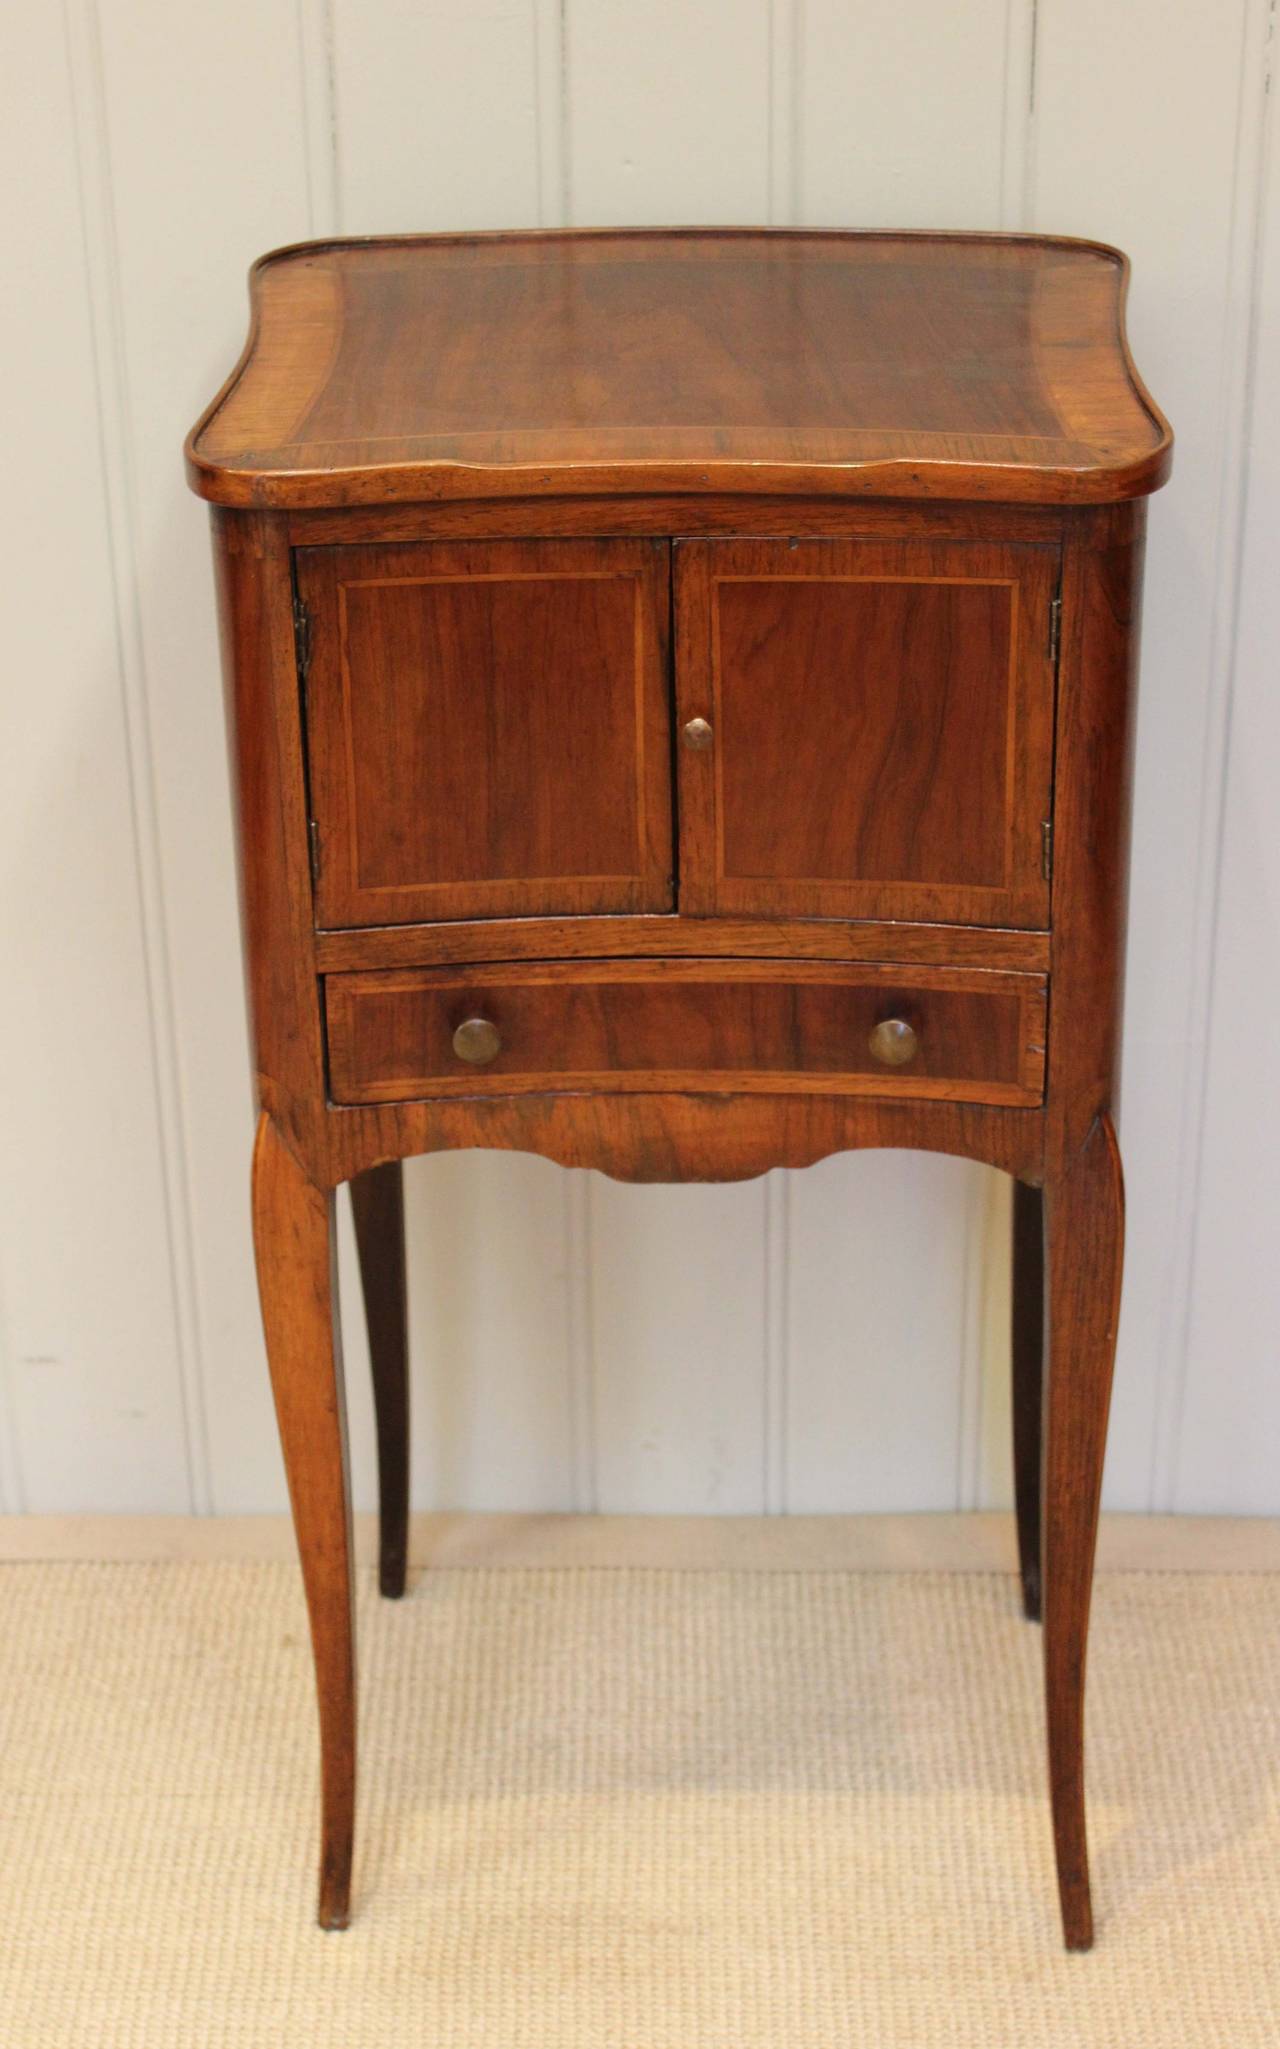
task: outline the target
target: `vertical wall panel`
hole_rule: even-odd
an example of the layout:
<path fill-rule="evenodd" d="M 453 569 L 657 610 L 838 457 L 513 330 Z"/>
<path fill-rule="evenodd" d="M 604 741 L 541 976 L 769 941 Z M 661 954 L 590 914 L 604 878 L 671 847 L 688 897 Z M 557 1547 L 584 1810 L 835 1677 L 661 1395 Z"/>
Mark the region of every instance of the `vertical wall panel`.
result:
<path fill-rule="evenodd" d="M 566 1508 L 573 1500 L 566 1255 L 562 1169 L 535 1157 L 501 1152 L 435 1157 L 406 1166 L 406 1219 L 412 1254 L 410 1264 L 414 1486 L 414 1503 L 426 1507 L 532 1511 Z"/>
<path fill-rule="evenodd" d="M 1233 699 L 1230 666 L 1255 175 L 1268 0 L 1103 6 L 1103 0 L 919 0 L 308 0 L 229 0 L 216 17 L 147 0 L 68 0 L 70 71 L 58 8 L 6 14 L 8 246 L 25 316 L 11 343 L 9 472 L 25 480 L 9 551 L 14 687 L 6 697 L 0 821 L 9 981 L 0 1087 L 7 1167 L 0 1204 L 0 1492 L 7 1507 L 249 1510 L 283 1505 L 248 1245 L 250 1096 L 205 518 L 179 476 L 180 436 L 240 348 L 246 263 L 265 246 L 307 234 L 555 222 L 805 221 L 877 226 L 1040 226 L 1118 239 L 1136 259 L 1130 322 L 1138 359 L 1179 430 L 1175 483 L 1153 506 L 1138 776 L 1124 1132 L 1130 1187 L 1130 1262 L 1107 1497 L 1113 1505 L 1280 1509 L 1271 1445 L 1280 1417 L 1268 1274 L 1278 1113 L 1266 1061 L 1238 1091 L 1235 1034 L 1279 997 L 1275 810 L 1263 765 L 1275 757 L 1271 532 L 1280 491 L 1280 439 L 1266 369 L 1276 346 L 1279 200 L 1270 177 L 1244 585 Z M 718 1509 L 942 1506 L 1007 1499 L 1007 1189 L 964 1163 L 871 1154 L 726 1190 L 629 1189 L 504 1153 L 409 1164 L 417 1504 Z M 346 1202 L 340 1232 L 357 1500 L 372 1502 L 372 1418 Z M 1227 705 L 1233 703 L 1220 889 L 1214 889 Z M 1210 985 L 1214 1003 L 1200 1184 L 1200 1093 Z"/>
<path fill-rule="evenodd" d="M 762 1182 L 710 1191 L 621 1187 L 593 1177 L 591 1186 L 594 1376 L 594 1493 L 602 1509 L 755 1510 L 762 1506 L 764 1194 Z M 566 15 L 569 218 L 580 224 L 765 220 L 770 206 L 770 12 L 763 0 L 570 0 Z"/>
<path fill-rule="evenodd" d="M 1182 1333 L 1169 1311 L 1182 1301 L 1181 1278 L 1188 1251 L 1181 1232 L 1186 1107 L 1199 1089 L 1198 1007 L 1209 963 L 1197 950 L 1196 909 L 1205 848 L 1200 829 L 1221 747 L 1215 613 L 1229 596 L 1229 550 L 1223 547 L 1222 496 L 1239 486 L 1223 474 L 1224 451 L 1232 451 L 1231 370 L 1247 342 L 1247 304 L 1237 295 L 1233 262 L 1233 202 L 1246 6 L 1167 6 L 1156 1 L 1040 0 L 1034 169 L 1035 225 L 1117 242 L 1135 261 L 1128 323 L 1135 357 L 1178 429 L 1173 481 L 1151 504 L 1138 736 L 1122 1126 L 1129 1204 L 1126 1282 L 1106 1497 L 1115 1508 L 1163 1506 L 1167 1482 L 1154 1467 L 1163 1380 L 1176 1372 Z"/>
<path fill-rule="evenodd" d="M 0 1515 L 18 1514 L 24 1505 L 25 1494 L 18 1454 L 18 1437 L 15 1410 L 13 1352 L 4 1300 L 0 1295 Z M 7 1191 L 3 1199 L 3 1215 L 8 1215 L 9 1201 Z"/>
<path fill-rule="evenodd" d="M 556 1168 L 515 1156 L 474 1154 L 412 1163 L 406 1171 L 410 1293 L 413 1306 L 414 1502 L 420 1507 L 547 1508 L 567 1505 L 570 1472 L 564 1214 Z M 339 219 L 344 233 L 529 226 L 557 213 L 559 106 L 554 25 L 534 0 L 395 0 L 372 11 L 357 0 L 336 0 L 333 15 L 333 82 Z M 343 1204 L 344 1321 L 351 1401 L 353 1466 L 363 1490 L 370 1488 L 372 1419 L 355 1266 Z"/>
<path fill-rule="evenodd" d="M 576 225 L 763 222 L 769 215 L 769 10 L 765 0 L 567 0 L 566 61 L 569 95 L 569 217 Z"/>
<path fill-rule="evenodd" d="M 794 1510 L 966 1506 L 976 1486 L 984 1395 L 1007 1375 L 1007 1350 L 984 1353 L 974 1312 L 985 1221 L 1000 1210 L 988 1170 L 920 1156 L 876 1156 L 828 1166 L 817 1197 L 797 1177 L 793 1212 L 789 1506 Z M 961 8 L 936 0 L 908 8 L 883 0 L 850 8 L 838 0 L 800 0 L 796 59 L 798 219 L 807 224 L 871 227 L 998 228 L 1004 221 L 1009 162 L 1020 164 L 1025 115 L 1020 42 L 1011 38 L 1014 11 L 1002 0 Z M 930 1282 L 920 1285 L 921 1244 L 928 1245 Z M 912 1229 L 911 1218 L 931 1219 L 923 1239 Z"/>
<path fill-rule="evenodd" d="M 160 853 L 168 983 L 155 991 L 160 1028 L 172 1033 L 179 1079 L 181 1132 L 194 1251 L 197 1339 L 203 1367 L 212 1506 L 232 1511 L 284 1503 L 261 1344 L 249 1237 L 248 1170 L 252 1121 L 222 709 L 206 518 L 183 484 L 181 438 L 237 354 L 247 325 L 245 271 L 255 253 L 309 232 L 296 9 L 286 0 L 239 0 L 219 11 L 218 32 L 193 39 L 190 13 L 155 0 L 114 0 L 100 15 L 112 194 L 114 283 L 123 421 L 111 458 L 123 469 L 124 523 L 119 570 L 124 602 L 134 615 Z"/>
<path fill-rule="evenodd" d="M 973 0 L 961 8 L 949 0 L 918 0 L 907 8 L 897 0 L 862 0 L 853 8 L 843 0 L 802 0 L 797 83 L 800 128 L 798 159 L 799 218 L 806 224 L 860 227 L 996 227 L 1000 222 L 1007 28 L 1005 0 Z"/>
<path fill-rule="evenodd" d="M 801 0 L 769 0 L 769 212 L 767 218 L 775 226 L 795 225 L 799 221 L 798 164 L 799 123 L 798 116 L 798 67 Z"/>
<path fill-rule="evenodd" d="M 962 1500 L 961 1505 L 992 1509 L 1010 1508 L 1013 1502 L 1011 1354 L 1012 1232 L 1013 1182 L 1006 1176 L 995 1171 L 986 1176 L 986 1201 L 978 1235 L 977 1312 L 979 1321 L 975 1342 L 980 1365 L 981 1393 L 977 1423 L 976 1473 L 973 1500 Z"/>
<path fill-rule="evenodd" d="M 363 0 L 333 0 L 333 56 L 341 231 L 360 234 L 537 225 L 539 217 L 539 137 L 537 27 L 534 0 L 387 0 L 374 10 Z"/>
<path fill-rule="evenodd" d="M 654 1187 L 625 1185 L 592 1176 L 595 1505 L 606 1512 L 761 1513 L 764 1503 L 765 1236 L 762 1183 L 716 1187 Z"/>
<path fill-rule="evenodd" d="M 1276 518 L 1280 500 L 1280 392 L 1274 371 L 1280 362 L 1280 103 L 1273 88 L 1269 101 L 1268 175 L 1253 364 L 1253 391 L 1240 612 L 1230 730 L 1205 1109 L 1205 1142 L 1200 1179 L 1186 1394 L 1180 1409 L 1174 1506 L 1182 1511 L 1276 1513 L 1280 1503 L 1280 1291 L 1276 1279 L 1276 1237 L 1280 1206 L 1280 1071 L 1274 1051 L 1280 1006 L 1280 842 L 1276 782 L 1280 751 L 1280 693 L 1276 686 L 1280 639 L 1280 583 L 1276 563 Z"/>
<path fill-rule="evenodd" d="M 3 233 L 13 309 L 6 360 L 5 472 L 11 492 L 5 556 L 7 649 L 0 759 L 5 981 L 0 1099 L 4 1162 L 0 1257 L 10 1357 L 6 1410 L 15 1434 L 12 1480 L 30 1510 L 185 1510 L 190 1506 L 148 985 L 148 961 L 139 900 L 136 817 L 98 408 L 102 332 L 94 333 L 85 267 L 85 226 L 77 184 L 77 138 L 61 9 L 7 10 L 4 73 L 19 85 L 2 126 L 6 193 Z M 92 134 L 80 133 L 84 179 L 100 176 Z"/>
<path fill-rule="evenodd" d="M 219 238 L 235 247 L 235 278 L 203 272 L 199 291 L 186 274 L 205 260 L 185 247 L 190 222 L 205 210 L 188 184 L 171 197 L 172 238 L 165 250 L 185 287 L 175 293 L 153 248 L 157 222 L 130 186 L 191 127 L 179 93 L 155 89 L 168 64 L 175 82 L 188 54 L 180 17 L 142 5 L 113 11 L 106 48 L 113 105 L 146 104 L 150 117 L 112 140 L 123 217 L 151 230 L 147 242 L 121 239 L 121 265 L 134 389 L 147 391 L 146 413 L 135 428 L 142 522 L 151 503 L 163 556 L 156 574 L 140 569 L 166 858 L 183 1062 L 206 1067 L 187 1082 L 186 1113 L 202 1270 L 201 1300 L 215 1506 L 240 1511 L 284 1503 L 248 1251 L 248 1118 L 238 1127 L 222 1106 L 247 1092 L 227 798 L 221 778 L 205 775 L 200 794 L 211 807 L 202 832 L 192 835 L 186 765 L 198 752 L 221 765 L 220 702 L 214 675 L 197 691 L 179 648 L 210 604 L 206 543 L 198 508 L 182 494 L 174 458 L 182 431 L 235 353 L 239 340 L 223 334 L 211 364 L 207 334 L 194 346 L 199 311 L 207 301 L 208 331 L 219 335 L 236 310 L 245 255 L 309 231 L 301 121 L 283 124 L 270 179 L 263 147 L 239 164 L 209 144 L 187 156 L 189 179 L 218 193 Z M 544 1259 L 553 1277 L 563 1264 L 562 1241 L 537 1226 L 548 1206 L 520 1200 L 522 1162 L 513 1163 L 504 1198 L 489 1160 L 471 1158 L 411 1168 L 411 1293 L 431 1319 L 414 1325 L 421 1337 L 444 1330 L 451 1342 L 415 1344 L 416 1499 L 423 1504 L 548 1505 L 547 1472 L 563 1472 L 563 1321 L 534 1286 L 478 1288 L 466 1261 L 434 1257 L 432 1246 L 456 1241 L 456 1217 L 473 1216 L 498 1272 L 533 1273 Z M 372 1506 L 374 1463 L 366 1349 L 346 1203 L 340 1205 L 344 1320 L 357 1503 Z M 244 33 L 255 35 L 253 73 L 264 132 L 273 107 L 300 105 L 297 32 L 291 7 L 245 9 Z M 433 175 L 438 225 L 453 218 L 469 169 L 454 153 L 449 190 Z M 503 31 L 522 30 L 518 56 L 532 65 L 527 9 L 507 9 L 488 25 L 491 56 Z M 423 71 L 412 50 L 399 48 L 400 74 L 408 84 Z M 360 152 L 339 148 L 339 169 L 362 176 Z M 536 163 L 526 151 L 518 178 L 535 190 Z M 485 1383 L 484 1365 L 511 1383 L 505 1396 Z M 540 1395 L 520 1402 L 530 1372 L 539 1376 Z M 409 135 L 419 134 L 407 94 L 402 111 Z M 323 126 L 327 109 L 311 106 L 311 124 Z M 479 128 L 470 138 L 473 156 L 486 139 Z M 172 388 L 172 410 L 155 402 Z M 228 67 L 244 64 L 243 45 Z"/>
<path fill-rule="evenodd" d="M 786 1507 L 797 1514 L 955 1508 L 959 1501 L 963 1366 L 968 1311 L 970 1222 L 984 1170 L 967 1162 L 908 1153 L 869 1152 L 832 1158 L 793 1176 L 790 1192 L 792 1216 Z"/>

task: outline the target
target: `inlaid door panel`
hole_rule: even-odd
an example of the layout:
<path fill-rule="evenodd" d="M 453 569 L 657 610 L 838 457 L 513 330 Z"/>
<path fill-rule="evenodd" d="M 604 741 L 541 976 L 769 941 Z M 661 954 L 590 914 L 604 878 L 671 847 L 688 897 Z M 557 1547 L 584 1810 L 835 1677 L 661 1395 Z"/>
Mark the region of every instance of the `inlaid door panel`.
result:
<path fill-rule="evenodd" d="M 334 927 L 505 915 L 669 910 L 673 902 L 668 676 L 669 546 L 652 540 L 571 540 L 302 548 L 295 562 L 308 646 L 306 710 L 318 925 Z"/>
<path fill-rule="evenodd" d="M 1052 781 L 1055 664 L 1050 639 L 1060 556 L 1053 545 L 974 541 L 732 539 L 678 542 L 676 550 L 677 701 L 680 726 L 703 720 L 679 749 L 680 907 L 683 912 L 874 918 L 1044 928 L 1049 923 L 1044 854 Z"/>

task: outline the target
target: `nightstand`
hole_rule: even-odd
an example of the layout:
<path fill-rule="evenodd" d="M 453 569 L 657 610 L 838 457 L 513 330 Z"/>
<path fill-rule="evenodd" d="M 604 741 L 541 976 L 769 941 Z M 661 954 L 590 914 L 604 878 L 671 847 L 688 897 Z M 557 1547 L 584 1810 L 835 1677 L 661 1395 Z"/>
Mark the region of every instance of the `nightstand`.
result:
<path fill-rule="evenodd" d="M 261 1111 L 253 1174 L 257 1259 L 268 1351 L 311 1618 L 324 1760 L 320 1921 L 346 1924 L 354 1822 L 355 1720 L 350 1518 L 334 1283 L 334 1188 L 351 1182 L 376 1378 L 384 1593 L 404 1590 L 407 1400 L 401 1159 L 457 1146 L 513 1147 L 636 1181 L 733 1180 L 855 1147 L 923 1147 L 987 1162 L 1014 1177 L 1014 1441 L 1024 1605 L 1043 1621 L 1053 1823 L 1067 1945 L 1092 1941 L 1081 1745 L 1087 1621 L 1121 1275 L 1123 1196 L 1113 1118 L 1124 928 L 1129 745 L 1145 498 L 1168 474 L 1171 434 L 1135 375 L 1123 336 L 1124 259 L 1108 247 L 1053 238 L 747 231 L 442 236 L 298 245 L 256 265 L 246 354 L 187 444 L 191 485 L 212 504 L 239 806 L 244 924 Z"/>

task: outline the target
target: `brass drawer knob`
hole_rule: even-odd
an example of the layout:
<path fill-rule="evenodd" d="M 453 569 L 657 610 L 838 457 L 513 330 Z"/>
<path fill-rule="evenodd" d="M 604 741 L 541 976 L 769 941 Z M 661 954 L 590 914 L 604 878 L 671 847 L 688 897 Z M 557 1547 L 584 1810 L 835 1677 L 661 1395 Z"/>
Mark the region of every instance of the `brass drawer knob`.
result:
<path fill-rule="evenodd" d="M 907 1021 L 890 1017 L 878 1023 L 869 1036 L 869 1048 L 874 1058 L 886 1065 L 896 1067 L 909 1063 L 918 1051 L 918 1034 Z"/>
<path fill-rule="evenodd" d="M 489 1020 L 474 1016 L 460 1023 L 453 1035 L 453 1048 L 459 1058 L 473 1065 L 483 1065 L 493 1060 L 501 1049 L 501 1036 L 497 1027 Z"/>
<path fill-rule="evenodd" d="M 711 747 L 713 740 L 713 729 L 707 720 L 699 716 L 688 721 L 683 728 L 683 737 L 685 745 L 695 751 L 705 750 Z"/>

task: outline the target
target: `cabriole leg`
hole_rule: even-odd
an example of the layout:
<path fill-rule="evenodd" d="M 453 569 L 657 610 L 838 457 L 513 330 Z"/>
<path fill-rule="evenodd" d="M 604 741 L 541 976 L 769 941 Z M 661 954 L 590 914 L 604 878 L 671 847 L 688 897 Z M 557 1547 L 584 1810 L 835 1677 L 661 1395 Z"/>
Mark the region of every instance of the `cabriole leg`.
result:
<path fill-rule="evenodd" d="M 348 1923 L 354 1820 L 356 1729 L 352 1556 L 343 1379 L 336 1299 L 333 1195 L 312 1185 L 270 1118 L 260 1118 L 253 1167 L 253 1216 L 258 1278 L 269 1364 L 309 1613 L 319 1708 L 322 1784 L 322 1835 L 318 1919 L 324 1928 L 343 1928 Z"/>
<path fill-rule="evenodd" d="M 1012 1430 L 1017 1536 L 1024 1611 L 1029 1620 L 1041 1619 L 1041 1567 L 1040 1544 L 1043 1374 L 1044 1356 L 1044 1207 L 1041 1189 L 1015 1180 L 1012 1219 Z"/>
<path fill-rule="evenodd" d="M 1059 1888 L 1066 1946 L 1074 1951 L 1090 1948 L 1093 1938 L 1084 1801 L 1084 1697 L 1087 1631 L 1122 1274 L 1124 1205 L 1120 1157 L 1110 1117 L 1097 1119 L 1081 1152 L 1045 1181 L 1049 1294 L 1049 1362 L 1047 1379 L 1042 1540 L 1045 1668 L 1050 1782 Z"/>
<path fill-rule="evenodd" d="M 380 1516 L 379 1585 L 383 1595 L 394 1599 L 404 1595 L 406 1579 L 409 1474 L 409 1412 L 407 1302 L 402 1169 L 399 1161 L 373 1167 L 351 1180 L 350 1189 L 369 1340 L 376 1422 Z"/>

